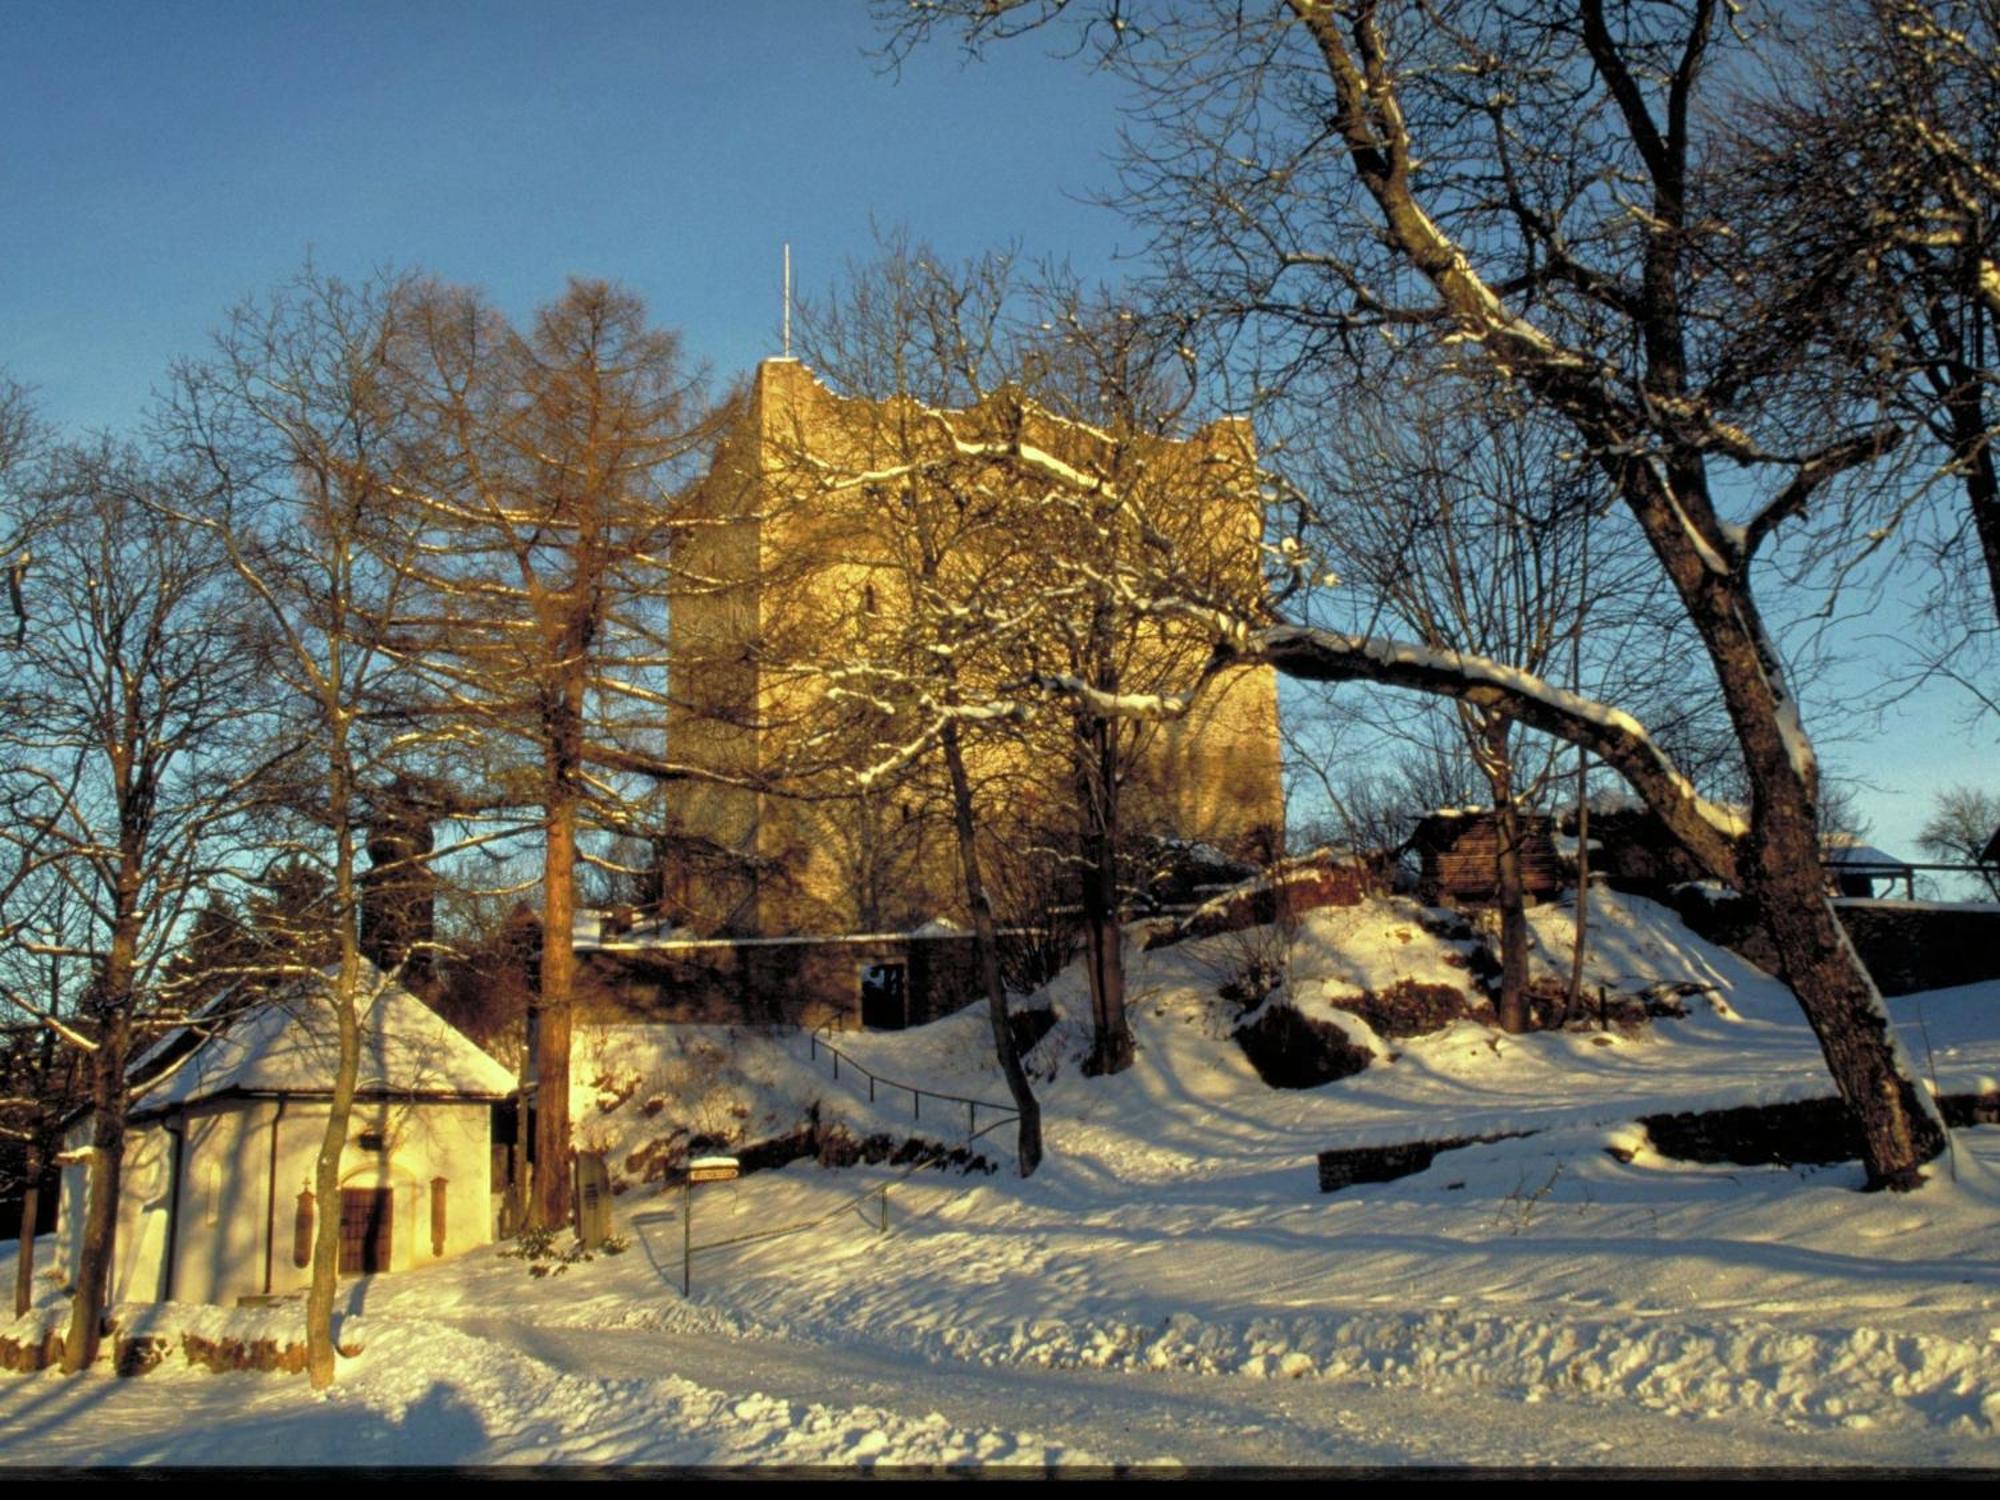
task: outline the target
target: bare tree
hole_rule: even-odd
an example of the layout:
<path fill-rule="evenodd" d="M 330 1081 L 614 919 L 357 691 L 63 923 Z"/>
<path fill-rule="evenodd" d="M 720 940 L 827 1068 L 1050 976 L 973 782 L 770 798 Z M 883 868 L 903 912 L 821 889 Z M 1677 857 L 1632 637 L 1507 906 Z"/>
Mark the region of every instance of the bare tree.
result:
<path fill-rule="evenodd" d="M 238 308 L 219 337 L 213 359 L 181 368 L 173 412 L 184 447 L 211 478 L 211 492 L 200 516 L 257 607 L 270 679 L 284 694 L 275 716 L 287 750 L 265 786 L 273 834 L 284 839 L 301 871 L 318 872 L 316 896 L 287 929 L 266 933 L 276 948 L 248 956 L 266 974 L 287 974 L 302 1006 L 332 1005 L 336 1039 L 328 1112 L 313 1171 L 315 1217 L 306 1323 L 308 1373 L 315 1390 L 331 1384 L 336 1369 L 332 1316 L 340 1254 L 340 1180 L 355 1099 L 363 1034 L 374 1000 L 397 976 L 364 969 L 360 947 L 361 879 L 355 866 L 371 788 L 385 786 L 425 746 L 422 734 L 382 732 L 407 686 L 388 636 L 420 537 L 408 509 L 390 502 L 390 486 L 422 439 L 410 429 L 410 392 L 397 381 L 394 350 L 415 293 L 411 283 L 392 280 L 354 288 L 309 271 L 268 303 Z"/>
<path fill-rule="evenodd" d="M 933 254 L 896 240 L 877 265 L 854 272 L 842 296 L 803 319 L 807 355 L 835 384 L 869 398 L 850 415 L 847 462 L 830 466 L 809 432 L 795 459 L 807 494 L 834 502 L 835 530 L 850 537 L 841 561 L 860 578 L 862 602 L 848 656 L 825 671 L 826 705 L 857 728 L 851 766 L 859 813 L 866 818 L 876 793 L 894 788 L 909 806 L 908 781 L 933 755 L 943 762 L 954 851 L 974 937 L 995 1052 L 1018 1113 L 1017 1163 L 1026 1178 L 1043 1158 L 1040 1107 L 1023 1066 L 1010 1017 L 988 871 L 1001 789 L 1019 777 L 1025 709 L 1020 700 L 1020 652 L 1035 615 L 1016 589 L 1028 547 L 1005 465 L 958 455 L 961 417 L 939 410 L 954 399 L 979 402 L 1001 366 L 1000 321 L 1011 295 L 1009 259 L 991 255 L 953 272 Z M 851 430 L 865 415 L 869 431 Z"/>
<path fill-rule="evenodd" d="M 145 1038 L 186 1019 L 161 991 L 167 961 L 224 858 L 218 842 L 241 807 L 245 771 L 263 749 L 234 742 L 253 688 L 254 661 L 245 649 L 223 559 L 206 534 L 172 517 L 187 499 L 187 477 L 107 444 L 62 452 L 36 502 L 46 523 L 21 583 L 24 628 L 4 660 L 7 707 L 0 771 L 9 815 L 0 831 L 16 876 L 8 897 L 32 896 L 29 909 L 0 917 L 0 928 L 22 955 L 47 962 L 42 986 L 8 988 L 5 1001 L 88 1058 L 87 1205 L 63 1369 L 73 1374 L 96 1357 L 114 1255 L 129 1086 L 126 1065 Z"/>
<path fill-rule="evenodd" d="M 1579 637 L 1588 603 L 1584 573 L 1597 494 L 1589 470 L 1561 461 L 1553 434 L 1498 393 L 1480 393 L 1451 407 L 1419 387 L 1407 402 L 1359 403 L 1335 429 L 1315 491 L 1323 496 L 1326 557 L 1350 586 L 1342 591 L 1371 615 L 1359 628 L 1374 629 L 1376 613 L 1430 649 L 1496 656 L 1547 678 Z M 1527 1029 L 1528 936 L 1523 869 L 1524 809 L 1540 801 L 1556 769 L 1550 744 L 1523 733 L 1505 704 L 1458 700 L 1451 705 L 1458 736 L 1481 781 L 1497 827 L 1495 888 L 1501 920 L 1501 981 L 1495 1012 L 1504 1030 Z"/>
<path fill-rule="evenodd" d="M 1706 867 L 1753 897 L 1861 1137 L 1871 1185 L 1911 1189 L 1944 1143 L 1944 1127 L 1902 1058 L 1875 986 L 1845 941 L 1819 878 L 1818 763 L 1754 585 L 1770 537 L 1899 443 L 1902 433 L 1871 410 L 1819 410 L 1767 398 L 1785 383 L 1740 288 L 1710 274 L 1718 242 L 1738 231 L 1720 211 L 1712 119 L 1700 105 L 1723 56 L 1740 77 L 1760 63 L 1713 0 L 1644 7 L 1585 0 L 1524 15 L 1496 4 L 1403 5 L 1384 0 L 1218 3 L 1134 19 L 1118 4 L 942 2 L 894 14 L 905 46 L 951 21 L 975 44 L 1070 14 L 1099 58 L 1138 88 L 1147 124 L 1128 157 L 1127 192 L 1159 230 L 1172 293 L 1188 318 L 1241 331 L 1234 350 L 1261 389 L 1328 404 L 1377 369 L 1445 349 L 1466 381 L 1507 386 L 1562 427 L 1641 531 L 1710 667 L 1740 750 L 1751 799 L 1746 820 L 1705 801 L 1638 720 L 1505 662 L 1272 620 L 1268 604 L 1177 599 L 1176 609 L 1210 612 L 1225 657 L 1266 661 L 1307 680 L 1371 679 L 1506 707 L 1515 719 L 1587 748 L 1626 778 Z"/>
<path fill-rule="evenodd" d="M 676 336 L 650 327 L 638 299 L 604 283 L 577 281 L 519 332 L 475 294 L 435 286 L 419 301 L 405 364 L 431 450 L 394 477 L 387 492 L 416 513 L 431 540 L 412 567 L 413 598 L 401 617 L 410 659 L 452 705 L 464 743 L 520 752 L 511 801 L 537 811 L 543 857 L 543 916 L 536 1046 L 538 1167 L 533 1188 L 532 1223 L 554 1229 L 569 1219 L 569 1059 L 574 977 L 573 919 L 578 862 L 605 861 L 584 843 L 589 828 L 649 836 L 642 794 L 627 778 L 670 774 L 658 733 L 664 707 L 666 551 L 676 523 L 674 478 L 707 435 L 698 379 L 683 362 Z"/>
<path fill-rule="evenodd" d="M 1886 403 L 1911 426 L 1910 469 L 1895 482 L 1856 496 L 1870 510 L 1830 516 L 1819 545 L 1844 561 L 1898 542 L 1938 579 L 1930 594 L 1928 664 L 1975 688 L 1992 708 L 1990 684 L 1974 683 L 1963 658 L 1967 645 L 1986 640 L 1978 659 L 1988 666 L 2000 610 L 2000 473 L 1993 450 L 2000 427 L 2000 90 L 2000 7 L 1991 0 L 1827 0 L 1805 16 L 1768 27 L 1780 52 L 1782 76 L 1742 100 L 1730 190 L 1733 221 L 1754 228 L 1726 249 L 1725 269 L 1757 298 L 1754 318 L 1816 400 Z M 1939 516 L 1926 503 L 1934 493 L 1958 500 Z M 1767 298 L 1774 283 L 1789 295 Z"/>
<path fill-rule="evenodd" d="M 1165 715 L 1120 717 L 1099 712 L 1092 699 L 1145 700 L 1186 681 L 1207 650 L 1199 634 L 1165 629 L 1130 586 L 1152 552 L 1165 548 L 1212 584 L 1214 570 L 1260 557 L 1261 507 L 1215 483 L 1216 475 L 1248 461 L 1247 435 L 1228 424 L 1176 441 L 1191 394 L 1176 348 L 1131 308 L 1061 282 L 1042 290 L 1043 315 L 1023 360 L 1025 385 L 1083 441 L 1063 448 L 1071 482 L 1051 484 L 1047 474 L 1034 475 L 1049 548 L 1041 582 L 1054 604 L 1032 641 L 1038 681 L 1067 699 L 1068 752 L 1077 822 L 1077 856 L 1086 967 L 1095 1024 L 1087 1072 L 1116 1073 L 1132 1064 L 1134 1043 L 1127 1016 L 1121 916 L 1126 900 L 1120 868 L 1141 798 L 1132 795 Z M 1018 427 L 1009 439 L 1018 451 L 1039 438 Z M 1276 850 L 1276 831 L 1255 853 L 1267 857 Z M 1162 831 L 1193 836 L 1200 830 L 1170 826 Z M 1189 766 L 1179 771 L 1190 782 L 1202 772 Z M 1248 780 L 1255 767 L 1234 768 Z"/>
<path fill-rule="evenodd" d="M 11 623 L 10 633 L 16 646 L 23 644 L 28 615 L 23 586 L 27 568 L 32 563 L 32 538 L 39 525 L 35 506 L 22 501 L 34 463 L 49 438 L 38 417 L 30 390 L 0 371 L 0 497 L 5 497 L 4 530 L 0 530 L 0 567 L 4 567 L 7 584 L 7 608 Z"/>
<path fill-rule="evenodd" d="M 1953 786 L 1942 790 L 1935 796 L 1933 813 L 1918 834 L 1918 847 L 1940 863 L 1959 863 L 1977 867 L 1977 875 L 1992 898 L 2000 902 L 2000 866 L 1991 861 L 1987 853 L 2000 833 L 2000 796 L 1971 786 Z"/>
<path fill-rule="evenodd" d="M 64 961 L 57 955 L 31 953 L 11 940 L 0 948 L 0 997 L 4 997 L 4 1026 L 0 1028 L 0 1191 L 21 1201 L 13 1307 L 17 1317 L 28 1311 L 32 1301 L 36 1229 L 41 1210 L 44 1180 L 61 1152 L 66 1118 L 86 1100 L 86 1054 L 57 1029 L 78 1020 Z M 10 923 L 36 930 L 61 930 L 67 895 L 60 881 L 30 871 L 24 884 L 41 886 L 36 892 L 11 882 L 4 905 Z M 57 909 L 41 909 L 44 900 Z M 50 1025 L 41 1016 L 58 1018 Z"/>
<path fill-rule="evenodd" d="M 905 251 L 829 326 L 865 356 L 852 388 L 872 398 L 827 420 L 878 427 L 837 472 L 804 441 L 801 462 L 822 489 L 843 486 L 878 498 L 879 528 L 902 537 L 929 493 L 956 515 L 947 552 L 915 565 L 934 601 L 920 610 L 935 681 L 973 650 L 954 634 L 963 620 L 980 642 L 988 678 L 955 682 L 951 712 L 933 715 L 934 737 L 910 742 L 925 753 L 982 719 L 981 739 L 1018 719 L 1041 751 L 1028 760 L 1065 767 L 1064 784 L 1043 789 L 1044 806 L 1065 809 L 1075 832 L 1066 840 L 1080 900 L 1093 1014 L 1091 1071 L 1116 1072 L 1132 1061 L 1123 969 L 1121 854 L 1138 826 L 1201 835 L 1210 830 L 1179 825 L 1205 812 L 1239 832 L 1241 803 L 1219 785 L 1217 764 L 1166 766 L 1176 750 L 1189 761 L 1211 753 L 1230 730 L 1220 717 L 1164 747 L 1158 723 L 1180 712 L 1118 717 L 1097 711 L 1097 698 L 1133 702 L 1194 674 L 1209 651 L 1206 636 L 1149 612 L 1131 586 L 1149 546 L 1168 545 L 1187 567 L 1257 572 L 1260 514 L 1253 484 L 1216 484 L 1224 471 L 1247 473 L 1247 434 L 1231 424 L 1177 437 L 1186 391 L 1171 392 L 1161 373 L 1178 360 L 1138 318 L 1058 283 L 1028 297 L 1013 285 L 1005 257 L 990 257 L 956 274 L 939 269 L 935 256 Z M 1279 822 L 1274 763 L 1232 767 L 1235 786 L 1270 790 L 1267 824 Z M 909 330 L 906 336 L 851 333 L 871 321 Z M 913 317 L 881 316 L 899 296 L 919 309 Z M 1276 828 L 1255 831 L 1268 844 Z"/>
<path fill-rule="evenodd" d="M 15 937 L 31 926 L 60 926 L 40 909 L 44 903 L 62 904 L 63 892 L 32 849 L 9 840 L 0 844 L 0 991 L 33 996 L 28 1008 L 9 1005 L 0 1060 L 0 1192 L 21 1191 L 22 1211 L 14 1302 L 17 1317 L 28 1309 L 34 1271 L 34 1239 L 43 1177 L 60 1149 L 61 1121 L 77 1094 L 76 1048 L 58 1044 L 57 1032 L 36 1019 L 35 1009 L 60 1013 L 65 1004 L 61 967 L 54 959 L 26 953 Z M 0 374 L 0 563 L 8 577 L 7 621 L 0 628 L 0 653 L 24 646 L 29 615 L 23 584 L 33 559 L 32 540 L 41 520 L 36 494 L 36 462 L 47 440 L 26 388 Z M 15 717 L 24 706 L 14 702 L 15 671 L 0 655 L 0 715 Z M 0 818 L 20 822 L 14 799 L 25 789 L 0 782 Z"/>

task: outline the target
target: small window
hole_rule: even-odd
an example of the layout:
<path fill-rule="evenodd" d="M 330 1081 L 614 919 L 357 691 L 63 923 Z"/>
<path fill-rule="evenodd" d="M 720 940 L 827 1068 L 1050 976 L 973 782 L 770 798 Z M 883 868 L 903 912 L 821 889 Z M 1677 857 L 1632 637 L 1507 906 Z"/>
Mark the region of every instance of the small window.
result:
<path fill-rule="evenodd" d="M 447 1241 L 448 1215 L 448 1180 L 443 1177 L 435 1177 L 430 1182 L 431 1247 L 433 1258 L 442 1257 Z"/>
<path fill-rule="evenodd" d="M 358 1136 L 356 1144 L 360 1150 L 379 1153 L 388 1150 L 385 1134 L 380 1131 L 365 1131 Z"/>

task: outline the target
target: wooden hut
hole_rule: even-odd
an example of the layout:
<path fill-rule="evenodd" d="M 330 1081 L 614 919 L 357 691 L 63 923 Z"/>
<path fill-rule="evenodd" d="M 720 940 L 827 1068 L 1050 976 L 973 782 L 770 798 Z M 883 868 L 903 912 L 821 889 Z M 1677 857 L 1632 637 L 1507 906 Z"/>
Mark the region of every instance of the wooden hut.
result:
<path fill-rule="evenodd" d="M 1673 887 L 1707 878 L 1708 873 L 1653 811 L 1633 796 L 1599 793 L 1591 797 L 1588 825 L 1590 843 L 1589 864 L 1593 877 L 1603 879 L 1619 889 L 1662 898 Z M 1577 809 L 1573 804 L 1560 814 L 1560 832 L 1573 842 L 1578 830 Z"/>
<path fill-rule="evenodd" d="M 1442 809 L 1422 819 L 1409 841 L 1421 861 L 1419 895 L 1431 903 L 1446 898 L 1462 904 L 1487 904 L 1498 897 L 1499 822 L 1490 809 Z M 1562 887 L 1561 870 L 1551 835 L 1551 820 L 1546 814 L 1518 813 L 1522 847 L 1520 851 L 1524 894 L 1530 901 L 1550 896 Z"/>

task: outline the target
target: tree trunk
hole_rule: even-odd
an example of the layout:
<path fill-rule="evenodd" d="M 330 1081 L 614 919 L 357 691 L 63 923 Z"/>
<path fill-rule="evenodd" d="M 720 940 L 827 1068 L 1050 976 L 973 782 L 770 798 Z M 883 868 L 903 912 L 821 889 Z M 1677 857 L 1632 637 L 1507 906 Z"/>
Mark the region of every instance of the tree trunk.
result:
<path fill-rule="evenodd" d="M 1528 969 L 1528 936 L 1521 854 L 1521 820 L 1518 807 L 1510 799 L 1496 805 L 1495 817 L 1498 840 L 1496 855 L 1497 893 L 1501 927 L 1501 979 L 1495 1017 L 1503 1030 L 1512 1034 L 1525 1033 L 1530 1025 L 1527 991 Z"/>
<path fill-rule="evenodd" d="M 311 1278 L 307 1304 L 307 1370 L 313 1390 L 325 1389 L 334 1381 L 336 1353 L 332 1320 L 339 1268 L 341 1222 L 340 1171 L 349 1130 L 359 1066 L 360 1020 L 356 997 L 360 981 L 357 883 L 355 875 L 349 747 L 344 709 L 336 695 L 326 706 L 332 722 L 327 780 L 331 829 L 335 841 L 334 909 L 339 941 L 339 964 L 330 997 L 337 1029 L 336 1068 L 328 1116 L 317 1153 L 313 1190 L 318 1217 L 314 1229 Z M 340 645 L 333 643 L 333 682 L 342 681 Z M 318 997 L 308 995 L 305 1005 L 316 1005 Z"/>
<path fill-rule="evenodd" d="M 32 1302 L 35 1229 L 40 1200 L 40 1180 L 43 1169 L 43 1157 L 39 1148 L 31 1143 L 26 1154 L 26 1181 L 19 1238 L 14 1298 L 14 1316 L 18 1318 L 27 1312 Z"/>
<path fill-rule="evenodd" d="M 126 1108 L 125 1073 L 129 1021 L 122 1001 L 111 1008 L 92 1061 L 92 1130 L 87 1169 L 88 1196 L 71 1317 L 64 1343 L 63 1374 L 74 1374 L 89 1368 L 95 1361 L 100 1344 L 116 1250 L 116 1229 L 121 1190 Z"/>
<path fill-rule="evenodd" d="M 510 1148 L 510 1177 L 505 1196 L 505 1222 L 508 1235 L 517 1235 L 525 1223 L 530 1192 L 529 1133 L 531 1118 L 531 1092 L 528 1080 L 529 1058 L 524 1035 L 521 1057 L 516 1072 L 514 1139 Z M 524 1030 L 532 1011 L 531 1007 L 523 1012 Z"/>
<path fill-rule="evenodd" d="M 996 930 L 976 848 L 973 799 L 957 724 L 951 721 L 943 731 L 942 744 L 953 791 L 954 826 L 983 985 L 986 991 L 996 1054 L 1018 1112 L 1017 1163 L 1021 1178 L 1033 1175 L 1043 1156 L 1040 1108 L 1022 1063 L 1011 1023 L 999 967 Z"/>
<path fill-rule="evenodd" d="M 1482 732 L 1481 762 L 1491 790 L 1496 837 L 1495 864 L 1496 895 L 1501 923 L 1501 985 L 1496 1001 L 1496 1018 L 1503 1031 L 1518 1035 L 1530 1029 L 1527 1000 L 1528 942 L 1522 859 L 1522 820 L 1514 796 L 1509 741 L 1512 722 L 1504 718 L 1489 719 Z"/>
<path fill-rule="evenodd" d="M 359 1062 L 360 1032 L 357 996 L 360 975 L 351 923 L 342 926 L 340 967 L 331 998 L 337 1022 L 338 1052 L 332 1099 L 315 1166 L 314 1190 L 317 1218 L 314 1228 L 311 1280 L 307 1303 L 307 1369 L 313 1390 L 325 1389 L 334 1380 L 336 1348 L 332 1332 L 332 1313 L 337 1290 L 340 1247 L 340 1167 L 350 1126 Z"/>
<path fill-rule="evenodd" d="M 1091 1075 L 1112 1075 L 1131 1067 L 1135 1047 L 1126 1014 L 1121 921 L 1116 862 L 1118 841 L 1116 727 L 1101 718 L 1082 718 L 1078 728 L 1079 763 L 1078 792 L 1082 821 L 1082 897 L 1093 1020 L 1092 1050 L 1084 1070 Z"/>
<path fill-rule="evenodd" d="M 1742 867 L 1742 888 L 1760 909 L 1779 956 L 1784 981 L 1791 987 L 1819 1042 L 1833 1079 L 1863 1140 L 1868 1186 L 1906 1191 L 1922 1183 L 1921 1166 L 1944 1150 L 1945 1128 L 1929 1096 L 1913 1082 L 1875 983 L 1860 962 L 1831 904 L 1820 867 L 1817 833 L 1808 808 L 1773 808 L 1754 821 Z"/>
<path fill-rule="evenodd" d="M 2000 617 L 2000 471 L 1996 470 L 1993 448 L 1993 434 L 1985 408 L 1985 386 L 1978 373 L 1954 362 L 1952 373 L 1955 384 L 1947 403 L 1952 433 L 1951 450 L 1955 467 L 1960 471 L 1984 564 L 1990 602 L 1996 617 Z"/>
<path fill-rule="evenodd" d="M 1820 1044 L 1834 1082 L 1862 1137 L 1869 1187 L 1908 1190 L 1922 1183 L 1921 1166 L 1944 1150 L 1946 1130 L 1933 1102 L 1916 1084 L 1894 1035 L 1878 989 L 1849 942 L 1828 900 L 1817 817 L 1818 770 L 1778 662 L 1746 585 L 1724 586 L 1709 578 L 1675 577 L 1710 654 L 1739 743 L 1750 785 L 1751 822 L 1736 861 L 1739 888 L 1758 906 L 1777 950 L 1781 968 Z M 1670 572 L 1690 566 L 1656 538 L 1655 545 Z"/>
<path fill-rule="evenodd" d="M 533 1228 L 559 1230 L 570 1221 L 570 1061 L 575 963 L 573 941 L 576 809 L 565 779 L 551 795 L 547 812 L 544 911 L 536 1053 L 537 1074 L 536 1159 L 530 1197 L 530 1222 Z"/>
<path fill-rule="evenodd" d="M 1564 1018 L 1565 1024 L 1577 1015 L 1581 1007 L 1583 978 L 1587 952 L 1588 894 L 1590 869 L 1589 862 L 1588 756 L 1579 749 L 1577 776 L 1577 845 L 1574 930 L 1571 967 L 1565 1000 Z"/>

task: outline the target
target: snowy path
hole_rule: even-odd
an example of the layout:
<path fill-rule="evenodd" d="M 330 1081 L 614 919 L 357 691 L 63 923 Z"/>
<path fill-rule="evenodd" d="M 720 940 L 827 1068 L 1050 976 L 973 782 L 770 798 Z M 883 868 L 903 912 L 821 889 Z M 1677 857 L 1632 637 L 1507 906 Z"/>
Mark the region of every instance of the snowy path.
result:
<path fill-rule="evenodd" d="M 1674 1417 L 1620 1403 L 1551 1398 L 1535 1402 L 1480 1392 L 1387 1388 L 1354 1381 L 1293 1382 L 1155 1371 L 1137 1379 L 1105 1371 L 993 1367 L 926 1361 L 871 1347 L 655 1331 L 528 1328 L 503 1320 L 472 1320 L 460 1326 L 504 1340 L 559 1369 L 608 1377 L 637 1377 L 671 1371 L 710 1389 L 756 1391 L 788 1401 L 910 1409 L 913 1398 L 927 1403 L 955 1426 L 1032 1429 L 1065 1446 L 1127 1464 L 1404 1466 L 1409 1465 L 1716 1466 L 1869 1465 L 1887 1462 L 1881 1441 L 1867 1434 L 1782 1429 L 1733 1416 Z M 1926 1461 L 1943 1462 L 1955 1444 L 1932 1449 Z M 1966 1444 L 1957 1460 L 1979 1462 L 1980 1449 Z"/>
<path fill-rule="evenodd" d="M 552 1327 L 487 1315 L 452 1320 L 452 1332 L 393 1339 L 401 1380 L 350 1367 L 333 1398 L 315 1399 L 296 1382 L 245 1376 L 154 1376 L 140 1381 L 39 1379 L 11 1384 L 0 1401 L 0 1458 L 9 1464 L 355 1464 L 868 1462 L 1400 1466 L 1756 1466 L 1978 1463 L 1991 1460 L 1991 1446 L 1938 1435 L 1921 1445 L 1803 1424 L 1787 1427 L 1740 1414 L 1671 1415 L 1619 1401 L 1386 1386 L 1351 1380 L 1274 1381 L 1240 1376 L 990 1367 L 918 1359 L 882 1349 L 690 1332 Z"/>

